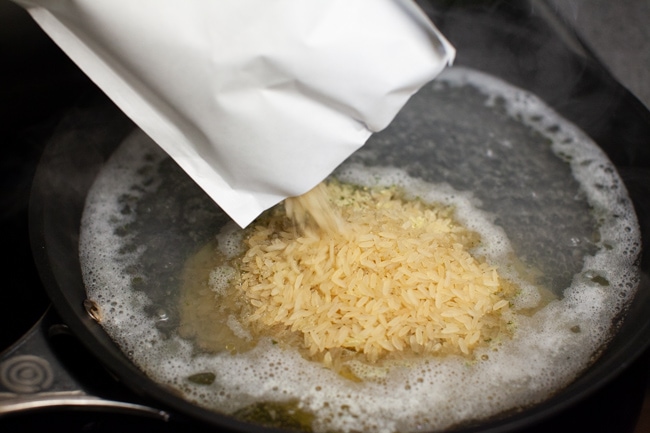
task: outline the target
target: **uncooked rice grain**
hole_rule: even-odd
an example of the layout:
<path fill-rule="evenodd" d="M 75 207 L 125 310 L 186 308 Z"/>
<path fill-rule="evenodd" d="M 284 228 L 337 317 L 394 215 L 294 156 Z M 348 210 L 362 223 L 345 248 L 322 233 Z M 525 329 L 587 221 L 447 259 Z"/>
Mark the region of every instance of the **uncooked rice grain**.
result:
<path fill-rule="evenodd" d="M 250 328 L 263 334 L 270 333 L 278 340 L 298 333 L 304 349 L 309 356 L 322 360 L 327 366 L 335 363 L 337 354 L 357 353 L 369 363 L 403 354 L 471 354 L 476 347 L 507 333 L 510 318 L 509 299 L 513 296 L 514 286 L 500 277 L 496 269 L 470 253 L 480 240 L 477 234 L 466 229 L 453 220 L 453 209 L 428 204 L 416 199 L 407 199 L 395 188 L 363 188 L 330 181 L 320 192 L 327 194 L 328 205 L 345 221 L 347 231 L 340 233 L 319 229 L 317 225 L 305 223 L 309 216 L 303 214 L 299 229 L 292 225 L 281 207 L 277 208 L 253 227 L 246 241 L 248 247 L 239 264 L 241 274 L 238 288 L 251 309 L 245 320 Z"/>

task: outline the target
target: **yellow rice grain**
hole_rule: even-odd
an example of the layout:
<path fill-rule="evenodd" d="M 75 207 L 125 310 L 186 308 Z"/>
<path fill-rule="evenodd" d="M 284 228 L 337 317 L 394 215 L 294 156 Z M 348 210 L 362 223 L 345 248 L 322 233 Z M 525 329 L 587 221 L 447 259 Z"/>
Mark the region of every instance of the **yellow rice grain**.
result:
<path fill-rule="evenodd" d="M 403 198 L 396 189 L 369 189 L 332 182 L 320 186 L 310 194 L 326 194 L 320 197 L 291 203 L 283 208 L 278 207 L 251 229 L 246 241 L 249 249 L 233 266 L 240 269 L 239 292 L 250 308 L 245 320 L 247 327 L 261 334 L 271 334 L 279 340 L 298 334 L 304 350 L 329 366 L 337 364 L 336 356 L 341 350 L 354 352 L 371 362 L 401 353 L 458 354 L 469 355 L 479 345 L 507 332 L 512 285 L 500 278 L 496 269 L 470 254 L 479 241 L 478 236 L 453 221 L 453 210 Z M 320 228 L 322 218 L 314 215 L 325 201 L 331 209 L 324 213 L 338 222 Z M 298 222 L 299 230 L 288 222 L 287 213 Z"/>

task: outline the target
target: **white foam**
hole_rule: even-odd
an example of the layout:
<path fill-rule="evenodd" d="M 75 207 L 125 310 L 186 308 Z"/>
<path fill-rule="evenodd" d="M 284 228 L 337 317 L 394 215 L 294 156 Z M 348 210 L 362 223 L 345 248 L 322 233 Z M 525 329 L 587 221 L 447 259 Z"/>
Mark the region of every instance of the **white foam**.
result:
<path fill-rule="evenodd" d="M 134 193 L 130 185 L 143 183 L 135 168 L 146 159 L 138 144 L 147 140 L 137 135 L 114 155 L 110 168 L 98 178 L 89 196 L 82 224 L 81 256 L 88 293 L 107 313 L 103 325 L 130 358 L 153 379 L 180 389 L 199 404 L 228 414 L 257 401 L 298 401 L 301 407 L 316 414 L 313 431 L 395 431 L 440 430 L 469 419 L 482 419 L 509 409 L 523 407 L 540 401 L 575 378 L 610 335 L 608 325 L 632 297 L 636 284 L 633 262 L 639 251 L 639 232 L 630 203 L 618 178 L 605 156 L 584 134 L 552 112 L 536 97 L 483 74 L 453 67 L 434 84 L 471 85 L 485 91 L 487 104 L 502 96 L 511 115 L 520 117 L 551 139 L 555 152 L 570 163 L 571 169 L 602 222 L 600 229 L 603 241 L 608 247 L 585 259 L 583 270 L 577 274 L 561 300 L 552 301 L 532 317 L 517 315 L 515 338 L 501 342 L 497 350 L 479 349 L 475 362 L 453 357 L 424 360 L 402 368 L 393 368 L 381 379 L 359 383 L 349 381 L 316 363 L 306 361 L 295 351 L 283 349 L 266 339 L 246 354 L 197 354 L 190 342 L 175 336 L 163 339 L 155 324 L 156 320 L 143 312 L 149 302 L 145 294 L 132 290 L 124 269 L 137 262 L 141 249 L 126 255 L 118 253 L 124 238 L 115 236 L 115 227 L 129 222 L 130 215 L 120 214 L 116 196 Z M 454 204 L 457 218 L 484 237 L 477 251 L 495 263 L 506 263 L 511 247 L 502 229 L 494 225 L 490 215 L 480 210 L 480 204 L 470 193 L 455 191 L 448 185 L 429 185 L 396 169 L 345 165 L 336 174 L 345 180 L 362 184 L 401 185 L 411 193 L 430 201 Z M 221 231 L 219 248 L 224 254 L 235 255 L 240 251 L 241 234 L 231 226 Z M 189 375 L 208 370 L 218 376 L 211 386 L 194 384 L 185 380 Z M 525 288 L 514 309 L 534 305 L 537 301 L 534 288 Z M 214 277 L 218 291 L 228 271 Z M 235 319 L 230 328 L 243 333 Z"/>
<path fill-rule="evenodd" d="M 210 289 L 219 295 L 223 295 L 229 286 L 231 282 L 236 275 L 236 270 L 232 267 L 225 265 L 215 267 L 211 272 L 210 271 L 208 282 Z"/>
<path fill-rule="evenodd" d="M 232 221 L 223 226 L 217 237 L 218 241 L 217 250 L 227 258 L 232 258 L 243 252 L 242 235 L 242 230 L 237 224 Z"/>
<path fill-rule="evenodd" d="M 116 236 L 115 231 L 117 227 L 127 227 L 135 216 L 129 203 L 137 203 L 138 198 L 147 192 L 156 190 L 160 182 L 135 169 L 146 164 L 154 166 L 167 156 L 162 153 L 151 153 L 148 148 L 140 145 L 143 136 L 135 135 L 128 137 L 111 158 L 111 167 L 110 174 L 98 177 L 89 192 L 82 217 L 79 247 L 84 279 L 87 291 L 101 307 L 105 317 L 111 318 L 103 323 L 110 335 L 120 335 L 137 321 L 137 327 L 149 327 L 148 320 L 139 313 L 150 302 L 145 294 L 131 290 L 131 277 L 126 274 L 125 269 L 130 265 L 134 264 L 147 246 L 140 244 L 136 250 L 125 253 L 122 248 L 130 239 L 130 235 Z M 133 189 L 132 185 L 140 185 L 140 189 Z M 135 277 L 146 278 L 143 274 Z M 131 338 L 120 338 L 125 341 Z"/>

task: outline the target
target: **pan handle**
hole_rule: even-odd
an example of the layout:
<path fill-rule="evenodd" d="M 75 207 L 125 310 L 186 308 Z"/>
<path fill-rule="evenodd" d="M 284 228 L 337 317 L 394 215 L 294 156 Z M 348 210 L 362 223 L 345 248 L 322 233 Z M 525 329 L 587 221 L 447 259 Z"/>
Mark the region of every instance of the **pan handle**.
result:
<path fill-rule="evenodd" d="M 137 403 L 102 398 L 88 391 L 65 367 L 53 349 L 51 339 L 58 334 L 67 333 L 67 327 L 61 323 L 51 306 L 30 330 L 19 340 L 0 355 L 0 416 L 38 409 L 61 407 L 103 410 L 141 415 L 168 421 L 170 416 L 167 412 Z"/>

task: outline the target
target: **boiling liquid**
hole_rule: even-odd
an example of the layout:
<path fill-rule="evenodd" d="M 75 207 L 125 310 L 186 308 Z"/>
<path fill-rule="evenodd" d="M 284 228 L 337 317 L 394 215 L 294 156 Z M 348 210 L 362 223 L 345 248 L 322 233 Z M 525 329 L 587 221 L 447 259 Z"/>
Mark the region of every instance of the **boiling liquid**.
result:
<path fill-rule="evenodd" d="M 440 430 L 463 421 L 486 418 L 507 410 L 537 403 L 572 381 L 591 362 L 615 330 L 609 325 L 633 297 L 638 279 L 634 263 L 640 248 L 639 231 L 630 201 L 611 163 L 586 136 L 531 95 L 480 73 L 454 67 L 413 98 L 388 129 L 374 137 L 333 175 L 347 182 L 362 184 L 397 184 L 425 200 L 456 205 L 458 221 L 481 234 L 484 243 L 475 253 L 495 263 L 506 263 L 511 253 L 538 274 L 537 283 L 558 297 L 531 316 L 524 313 L 540 302 L 537 287 L 526 287 L 513 308 L 520 311 L 513 338 L 477 352 L 473 362 L 461 357 L 427 358 L 403 368 L 393 369 L 379 381 L 353 382 L 268 340 L 260 340 L 249 351 L 204 353 L 193 340 L 178 336 L 181 277 L 184 264 L 212 238 L 221 236 L 221 248 L 239 248 L 239 229 L 143 134 L 135 134 L 120 147 L 99 177 L 89 195 L 82 225 L 81 256 L 88 297 L 98 303 L 104 312 L 103 326 L 135 364 L 154 380 L 170 385 L 201 406 L 226 413 L 236 413 L 259 402 L 285 402 L 314 417 L 310 420 L 313 431 L 385 431 Z"/>

